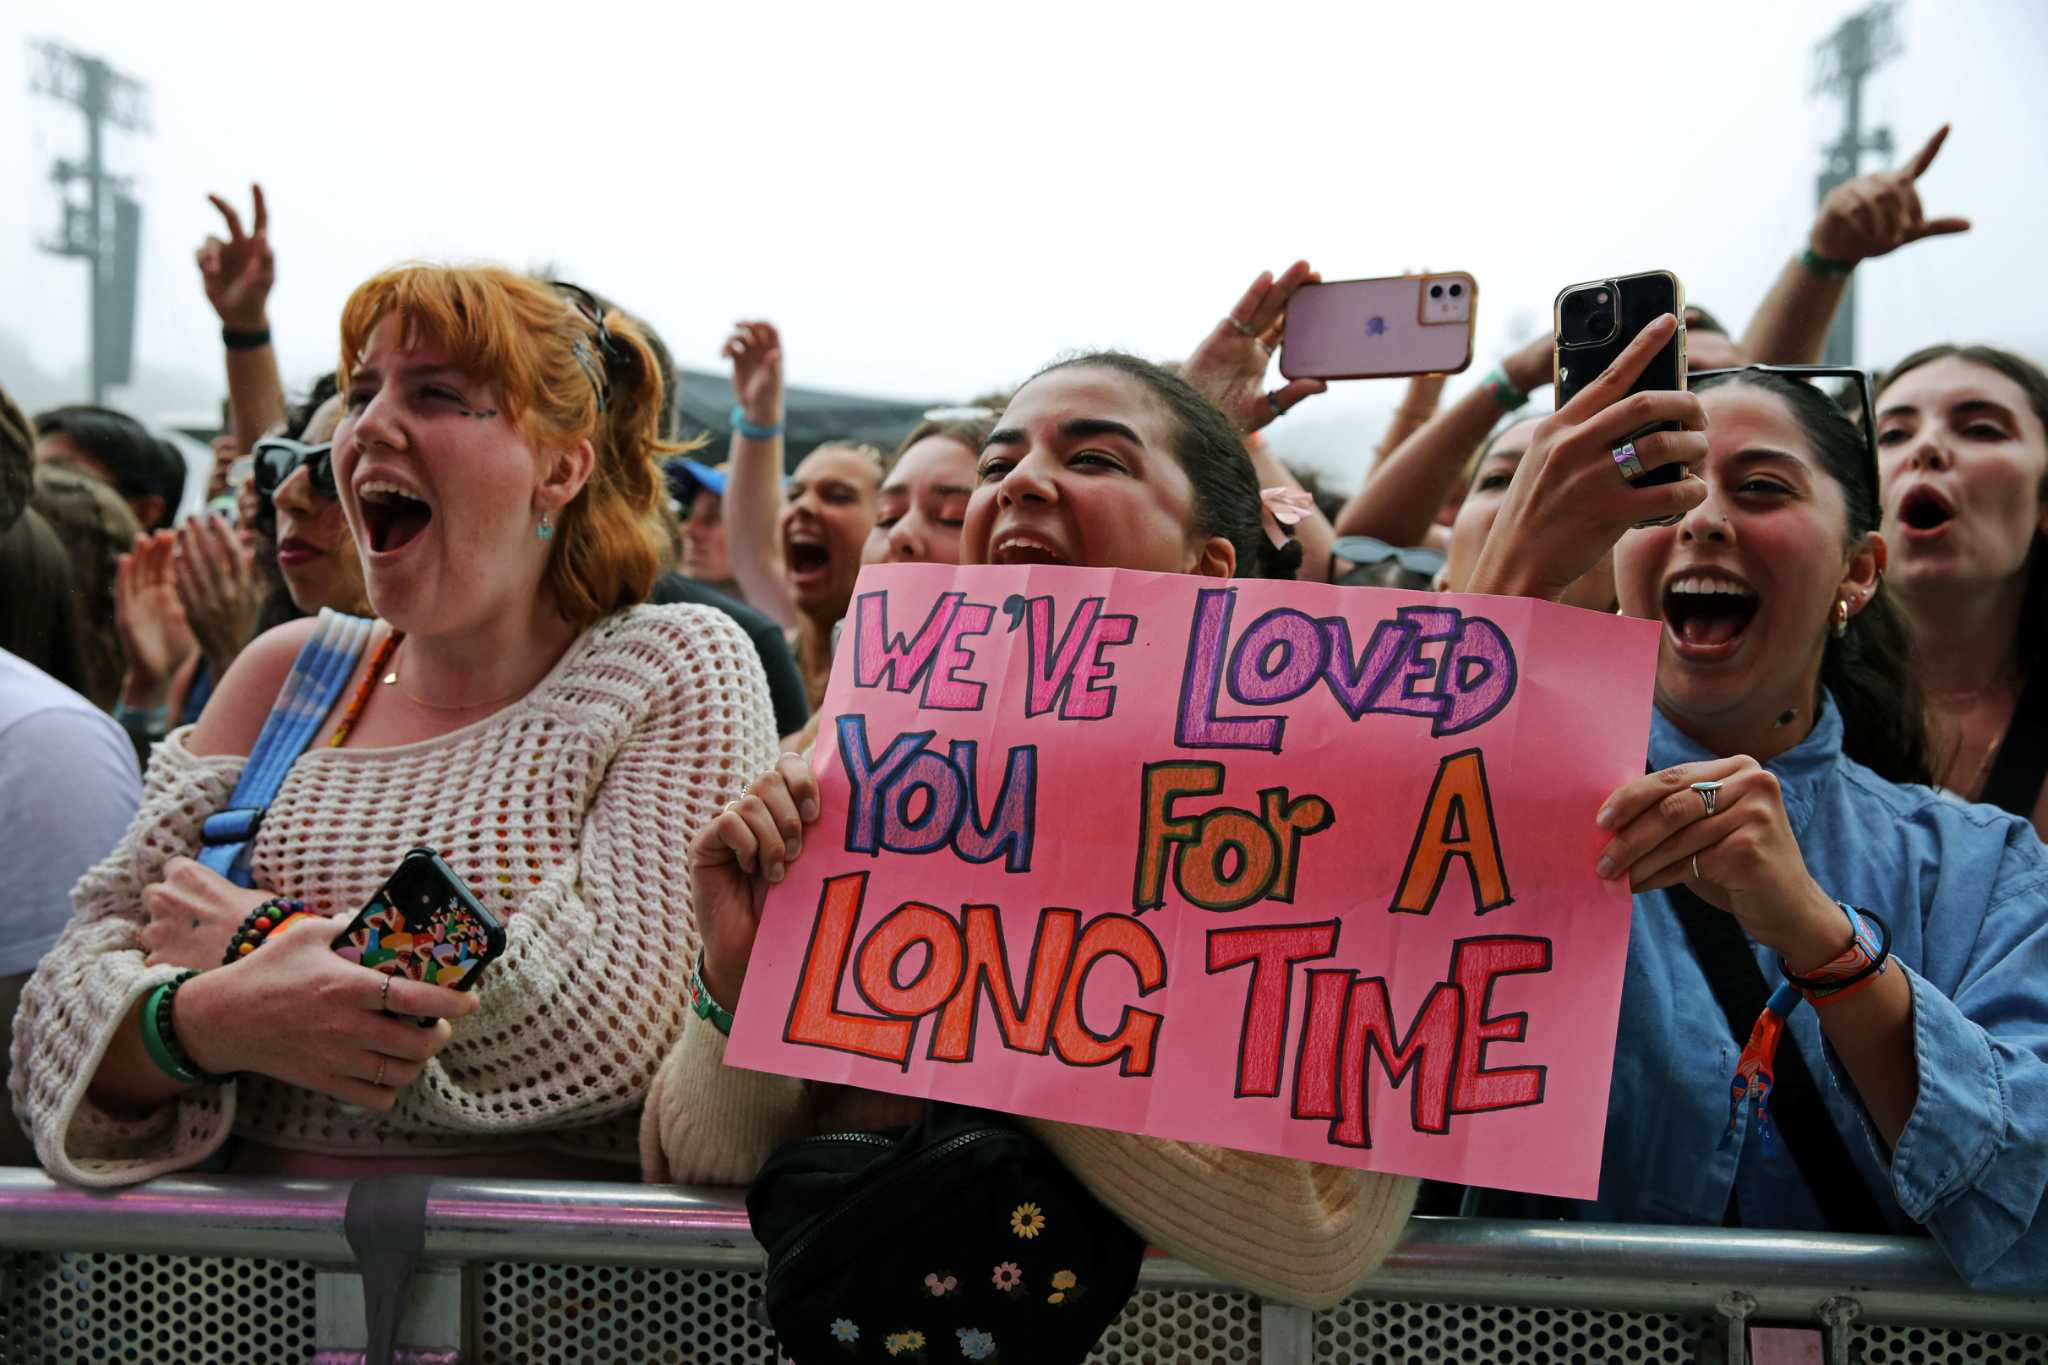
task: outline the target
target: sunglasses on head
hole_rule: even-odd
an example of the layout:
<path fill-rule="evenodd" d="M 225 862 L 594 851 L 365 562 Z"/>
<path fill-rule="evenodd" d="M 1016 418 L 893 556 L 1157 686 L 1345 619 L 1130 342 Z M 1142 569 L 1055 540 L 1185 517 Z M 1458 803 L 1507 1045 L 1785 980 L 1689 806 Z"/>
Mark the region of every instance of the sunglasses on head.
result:
<path fill-rule="evenodd" d="M 588 376 L 596 393 L 599 413 L 607 411 L 611 393 L 609 365 L 620 358 L 621 352 L 604 321 L 604 310 L 596 297 L 583 287 L 567 281 L 553 280 L 548 284 L 565 297 L 577 313 L 594 328 L 597 353 L 593 358 L 582 341 L 576 343 L 576 358 Z"/>
<path fill-rule="evenodd" d="M 1843 387 L 1830 397 L 1854 426 L 1858 424 L 1866 449 L 1868 471 L 1874 482 L 1877 478 L 1878 462 L 1871 374 L 1861 368 L 1814 365 L 1757 363 L 1741 367 L 1695 371 L 1687 379 L 1694 386 L 1705 379 L 1749 374 L 1771 374 L 1802 382 L 1839 381 Z M 1852 387 L 1855 393 L 1856 407 L 1848 406 Z"/>
<path fill-rule="evenodd" d="M 252 481 L 255 492 L 267 503 L 273 500 L 277 492 L 296 470 L 305 467 L 314 493 L 331 500 L 338 497 L 332 462 L 332 442 L 310 445 L 286 437 L 268 437 L 257 441 L 252 452 L 253 467 Z"/>
<path fill-rule="evenodd" d="M 1338 537 L 1332 544 L 1332 554 L 1360 568 L 1370 568 L 1392 561 L 1411 574 L 1432 577 L 1444 567 L 1445 556 L 1442 552 L 1426 547 L 1396 547 L 1375 537 L 1361 536 Z"/>

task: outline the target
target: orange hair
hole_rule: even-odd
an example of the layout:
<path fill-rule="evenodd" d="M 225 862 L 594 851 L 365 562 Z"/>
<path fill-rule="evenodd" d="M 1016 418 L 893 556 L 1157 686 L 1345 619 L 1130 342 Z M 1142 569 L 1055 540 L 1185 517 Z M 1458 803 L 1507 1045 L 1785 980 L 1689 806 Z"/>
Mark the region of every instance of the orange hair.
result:
<path fill-rule="evenodd" d="M 495 389 L 507 415 L 536 447 L 558 447 L 588 439 L 596 456 L 590 479 L 561 512 L 543 581 L 563 614 L 581 626 L 647 598 L 659 568 L 656 510 L 663 488 L 660 460 L 689 448 L 662 441 L 657 430 L 665 399 L 654 357 L 638 326 L 614 309 L 603 318 L 614 352 L 601 357 L 594 327 L 554 286 L 500 267 L 411 264 L 379 274 L 356 288 L 343 310 L 337 383 L 344 393 L 373 332 L 387 316 L 400 319 L 400 346 L 440 348 L 462 370 Z M 594 375 L 608 378 L 609 400 L 601 413 Z"/>

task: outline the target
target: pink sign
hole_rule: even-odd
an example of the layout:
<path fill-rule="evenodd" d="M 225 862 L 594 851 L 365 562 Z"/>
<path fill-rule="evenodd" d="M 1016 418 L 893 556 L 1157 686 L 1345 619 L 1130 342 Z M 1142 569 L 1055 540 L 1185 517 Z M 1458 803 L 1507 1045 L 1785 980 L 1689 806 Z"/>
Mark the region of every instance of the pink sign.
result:
<path fill-rule="evenodd" d="M 755 1069 L 1091 1125 L 1359 1167 L 1573 1197 L 1595 1194 L 1631 908 L 1625 888 L 1598 882 L 1596 812 L 1610 791 L 1643 771 L 1657 646 L 1655 625 L 1530 601 L 1083 569 L 897 566 L 864 570 L 840 643 L 816 753 L 825 807 L 787 879 L 768 897 L 727 1057 Z"/>

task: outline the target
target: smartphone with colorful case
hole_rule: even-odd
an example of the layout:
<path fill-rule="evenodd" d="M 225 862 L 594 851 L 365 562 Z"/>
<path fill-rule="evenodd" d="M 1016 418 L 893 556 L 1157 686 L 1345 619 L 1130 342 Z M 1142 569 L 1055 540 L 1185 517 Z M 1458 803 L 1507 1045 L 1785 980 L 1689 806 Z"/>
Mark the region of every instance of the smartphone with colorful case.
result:
<path fill-rule="evenodd" d="M 1298 288 L 1288 302 L 1279 366 L 1285 378 L 1358 379 L 1461 372 L 1471 364 L 1476 313 L 1476 281 L 1464 272 L 1316 283 Z"/>
<path fill-rule="evenodd" d="M 485 967 L 503 953 L 507 941 L 503 928 L 434 849 L 416 848 L 406 855 L 396 870 L 332 944 L 334 951 L 346 959 L 377 970 L 456 990 L 471 990 Z"/>

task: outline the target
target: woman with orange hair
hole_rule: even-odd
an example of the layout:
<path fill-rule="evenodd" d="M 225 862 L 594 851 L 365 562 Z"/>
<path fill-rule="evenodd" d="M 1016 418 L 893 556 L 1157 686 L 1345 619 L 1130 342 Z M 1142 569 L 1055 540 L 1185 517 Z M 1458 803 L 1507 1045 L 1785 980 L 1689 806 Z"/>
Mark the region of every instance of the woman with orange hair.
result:
<path fill-rule="evenodd" d="M 16 1027 L 15 1099 L 51 1172 L 84 1184 L 119 1184 L 211 1161 L 234 1135 L 228 1168 L 244 1172 L 341 1175 L 391 1171 L 632 1177 L 638 1112 L 651 1075 L 680 1031 L 695 940 L 680 849 L 776 755 L 772 711 L 754 649 L 728 616 L 698 607 L 639 607 L 655 575 L 661 382 L 638 330 L 582 292 L 495 269 L 406 266 L 357 288 L 343 313 L 339 380 L 346 407 L 333 444 L 333 483 L 362 556 L 375 621 L 347 686 L 275 793 L 246 851 L 247 890 L 195 862 L 205 818 L 223 808 L 307 641 L 365 623 L 329 613 L 263 635 L 238 657 L 201 720 L 157 746 L 140 812 L 121 844 L 76 887 L 76 917 L 27 988 Z M 330 943 L 412 847 L 434 847 L 506 928 L 507 948 L 470 994 L 379 973 L 330 951 Z M 238 957 L 229 950 L 279 914 L 286 896 L 315 916 Z"/>

